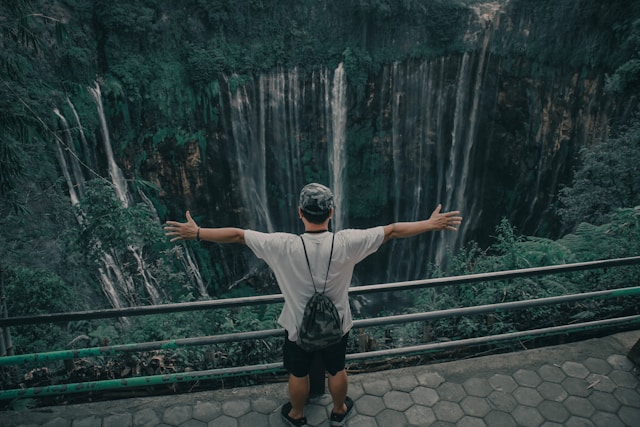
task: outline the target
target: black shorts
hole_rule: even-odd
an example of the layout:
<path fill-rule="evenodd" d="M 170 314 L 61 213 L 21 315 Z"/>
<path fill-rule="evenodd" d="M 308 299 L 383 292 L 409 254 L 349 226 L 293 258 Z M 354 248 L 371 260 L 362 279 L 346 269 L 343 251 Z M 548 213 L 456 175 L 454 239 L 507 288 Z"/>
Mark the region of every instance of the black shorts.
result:
<path fill-rule="evenodd" d="M 288 372 L 296 377 L 304 377 L 309 374 L 313 360 L 316 354 L 320 356 L 326 371 L 333 376 L 345 368 L 345 358 L 349 332 L 345 334 L 339 343 L 321 350 L 313 352 L 307 352 L 303 350 L 294 342 L 288 339 L 288 334 L 285 330 L 285 339 L 283 351 L 283 363 Z"/>

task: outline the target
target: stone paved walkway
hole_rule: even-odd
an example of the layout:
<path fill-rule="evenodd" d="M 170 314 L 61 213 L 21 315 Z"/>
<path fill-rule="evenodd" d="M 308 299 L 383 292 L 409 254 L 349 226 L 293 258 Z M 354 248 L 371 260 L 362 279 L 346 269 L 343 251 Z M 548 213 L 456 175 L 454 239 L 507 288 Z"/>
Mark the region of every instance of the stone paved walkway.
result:
<path fill-rule="evenodd" d="M 515 427 L 591 426 L 602 427 L 640 427 L 640 370 L 626 356 L 630 348 L 640 337 L 640 330 L 571 344 L 445 363 L 350 376 L 349 394 L 355 402 L 353 413 L 348 419 L 347 426 L 396 427 L 400 426 Z M 280 406 L 287 401 L 285 383 L 262 386 L 158 397 L 138 398 L 60 407 L 40 408 L 24 412 L 0 411 L 0 426 L 95 427 L 163 426 L 193 427 L 259 426 L 286 426 L 279 413 Z M 332 399 L 326 395 L 312 400 L 305 409 L 310 426 L 327 426 Z"/>

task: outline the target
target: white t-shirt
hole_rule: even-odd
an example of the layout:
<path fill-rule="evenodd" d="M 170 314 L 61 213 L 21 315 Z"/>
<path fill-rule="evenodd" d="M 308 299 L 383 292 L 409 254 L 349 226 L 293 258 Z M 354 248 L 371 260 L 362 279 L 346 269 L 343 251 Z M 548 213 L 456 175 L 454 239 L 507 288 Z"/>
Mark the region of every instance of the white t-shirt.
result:
<path fill-rule="evenodd" d="M 314 292 L 313 284 L 299 235 L 284 233 L 262 233 L 247 229 L 244 236 L 245 242 L 258 258 L 265 260 L 274 273 L 279 286 L 283 294 L 285 302 L 278 323 L 287 330 L 291 341 L 296 341 L 298 337 L 298 328 L 302 321 L 305 305 Z M 342 319 L 343 334 L 347 333 L 354 325 L 349 304 L 348 292 L 355 265 L 374 252 L 380 247 L 384 239 L 384 227 L 376 227 L 363 230 L 351 229 L 339 231 L 335 235 L 333 254 L 328 275 L 325 293 L 334 303 Z M 332 241 L 332 233 L 326 232 L 317 234 L 307 233 L 303 234 L 316 289 L 321 293 L 324 287 Z"/>

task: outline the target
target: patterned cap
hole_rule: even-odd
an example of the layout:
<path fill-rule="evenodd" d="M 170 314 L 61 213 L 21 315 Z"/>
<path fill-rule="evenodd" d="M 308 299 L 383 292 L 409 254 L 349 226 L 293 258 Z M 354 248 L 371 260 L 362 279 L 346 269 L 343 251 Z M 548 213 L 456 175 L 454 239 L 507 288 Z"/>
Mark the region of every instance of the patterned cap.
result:
<path fill-rule="evenodd" d="M 319 215 L 328 213 L 330 209 L 334 207 L 334 197 L 332 191 L 327 187 L 321 184 L 315 183 L 309 183 L 300 191 L 299 204 L 300 208 L 305 212 L 314 215 Z"/>

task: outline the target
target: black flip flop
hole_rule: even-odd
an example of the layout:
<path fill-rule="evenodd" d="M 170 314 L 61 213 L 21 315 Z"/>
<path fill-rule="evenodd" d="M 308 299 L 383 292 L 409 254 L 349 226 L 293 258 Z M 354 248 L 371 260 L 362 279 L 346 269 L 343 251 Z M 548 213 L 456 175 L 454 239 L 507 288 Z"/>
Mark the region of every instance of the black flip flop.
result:
<path fill-rule="evenodd" d="M 299 419 L 293 419 L 288 415 L 292 408 L 291 402 L 287 402 L 281 409 L 281 414 L 284 420 L 289 423 L 293 427 L 300 427 L 307 426 L 307 421 L 305 416 Z"/>
<path fill-rule="evenodd" d="M 345 421 L 348 416 L 353 408 L 354 404 L 351 398 L 347 396 L 345 399 L 345 404 L 348 408 L 344 414 L 337 414 L 332 411 L 330 418 L 330 425 L 333 427 L 340 427 L 345 425 Z"/>

